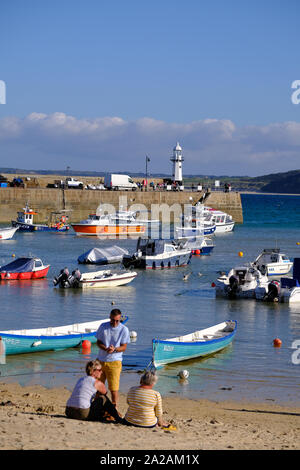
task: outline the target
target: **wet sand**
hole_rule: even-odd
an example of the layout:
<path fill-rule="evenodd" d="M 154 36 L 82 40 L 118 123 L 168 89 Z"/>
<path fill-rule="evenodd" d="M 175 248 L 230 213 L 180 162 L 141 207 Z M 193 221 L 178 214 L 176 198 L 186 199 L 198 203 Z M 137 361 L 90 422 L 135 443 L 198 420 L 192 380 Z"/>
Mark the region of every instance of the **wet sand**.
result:
<path fill-rule="evenodd" d="M 300 406 L 287 407 L 266 403 L 259 404 L 240 402 L 214 402 L 206 400 L 193 400 L 175 397 L 163 398 L 164 419 L 176 425 L 177 431 L 167 431 L 159 428 L 151 429 L 142 429 L 111 423 L 99 423 L 71 420 L 65 417 L 65 404 L 71 392 L 66 388 L 48 389 L 37 385 L 25 387 L 15 384 L 0 383 L 0 450 L 112 450 L 227 450 L 300 450 Z M 125 395 L 121 395 L 119 410 L 124 415 L 127 408 Z"/>

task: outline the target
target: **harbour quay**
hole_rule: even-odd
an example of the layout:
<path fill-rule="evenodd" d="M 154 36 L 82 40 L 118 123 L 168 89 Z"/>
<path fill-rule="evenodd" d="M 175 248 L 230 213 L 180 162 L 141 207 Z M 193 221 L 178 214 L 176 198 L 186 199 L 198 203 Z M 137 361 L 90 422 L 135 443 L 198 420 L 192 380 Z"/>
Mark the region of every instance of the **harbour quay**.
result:
<path fill-rule="evenodd" d="M 7 223 L 14 219 L 17 213 L 28 203 L 36 212 L 35 221 L 39 223 L 48 222 L 51 212 L 67 211 L 69 222 L 77 222 L 96 212 L 99 205 L 107 204 L 119 211 L 121 207 L 128 209 L 139 210 L 143 208 L 151 212 L 152 218 L 160 218 L 164 208 L 169 207 L 171 219 L 176 220 L 176 215 L 180 209 L 183 213 L 186 205 L 190 204 L 195 205 L 206 194 L 205 205 L 227 213 L 232 216 L 236 223 L 243 223 L 243 212 L 241 196 L 239 192 L 232 191 L 228 192 L 218 191 L 154 191 L 150 189 L 146 191 L 111 191 L 50 188 L 7 187 L 0 189 L 0 223 Z M 156 213 L 152 214 L 155 208 Z"/>

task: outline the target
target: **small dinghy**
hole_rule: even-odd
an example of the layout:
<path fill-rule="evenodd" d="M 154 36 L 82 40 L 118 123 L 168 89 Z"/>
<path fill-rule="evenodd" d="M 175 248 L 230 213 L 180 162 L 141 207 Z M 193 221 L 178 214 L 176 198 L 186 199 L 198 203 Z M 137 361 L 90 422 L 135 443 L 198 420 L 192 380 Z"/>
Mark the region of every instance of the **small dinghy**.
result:
<path fill-rule="evenodd" d="M 4 266 L 0 266 L 0 280 L 17 280 L 40 279 L 46 277 L 49 269 L 50 265 L 44 265 L 41 259 L 32 257 L 23 257 L 16 260 Z"/>
<path fill-rule="evenodd" d="M 109 318 L 90 322 L 72 324 L 68 325 L 35 329 L 26 329 L 18 330 L 0 331 L 1 338 L 5 345 L 5 354 L 8 355 L 56 350 L 61 350 L 80 346 L 84 340 L 88 340 L 92 343 L 96 343 L 97 340 L 95 334 L 102 323 L 109 322 Z M 128 317 L 125 316 L 121 318 L 122 323 L 127 323 Z"/>
<path fill-rule="evenodd" d="M 78 257 L 78 263 L 85 264 L 90 264 L 103 265 L 117 263 L 121 263 L 124 255 L 128 255 L 129 251 L 115 245 L 110 247 L 104 248 L 93 248 L 84 253 Z"/>
<path fill-rule="evenodd" d="M 223 349 L 232 342 L 236 332 L 237 324 L 236 320 L 230 320 L 213 326 L 209 328 L 197 331 L 186 335 L 163 340 L 155 339 L 152 340 L 153 359 L 152 360 L 153 364 L 157 369 L 167 364 L 186 360 L 194 358 L 207 356 Z"/>
<path fill-rule="evenodd" d="M 82 273 L 77 269 L 70 274 L 68 268 L 64 268 L 57 277 L 55 277 L 53 281 L 54 285 L 63 288 L 94 288 L 115 287 L 125 285 L 131 282 L 137 275 L 137 273 L 133 271 L 124 271 L 102 270 L 94 272 L 86 273 Z"/>

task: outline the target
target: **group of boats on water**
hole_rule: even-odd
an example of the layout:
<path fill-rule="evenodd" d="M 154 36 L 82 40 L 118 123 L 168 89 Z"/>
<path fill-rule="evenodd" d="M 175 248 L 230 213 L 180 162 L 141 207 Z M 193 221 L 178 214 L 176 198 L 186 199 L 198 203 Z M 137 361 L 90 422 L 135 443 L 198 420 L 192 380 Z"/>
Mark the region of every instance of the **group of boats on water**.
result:
<path fill-rule="evenodd" d="M 215 288 L 216 296 L 226 297 L 230 299 L 251 298 L 268 302 L 287 302 L 289 303 L 300 302 L 300 258 L 296 258 L 292 261 L 283 253 L 281 253 L 279 248 L 264 249 L 254 261 L 237 266 L 233 268 L 227 273 L 221 273 L 219 277 L 212 283 L 212 287 Z M 293 267 L 293 274 L 291 278 L 287 276 Z"/>
<path fill-rule="evenodd" d="M 182 216 L 181 226 L 176 228 L 176 238 L 169 240 L 142 238 L 148 224 L 159 224 L 159 221 L 138 220 L 136 211 L 119 211 L 112 215 L 106 214 L 94 214 L 79 223 L 71 225 L 77 235 L 139 235 L 136 250 L 132 253 L 116 245 L 104 248 L 94 248 L 80 255 L 77 261 L 82 264 L 107 265 L 117 263 L 122 264 L 122 270 L 106 269 L 82 274 L 77 267 L 71 274 L 65 266 L 53 280 L 54 286 L 62 288 L 113 287 L 125 285 L 133 281 L 138 274 L 134 269 L 167 269 L 188 265 L 194 254 L 209 255 L 215 246 L 209 236 L 215 233 L 225 233 L 234 230 L 234 222 L 228 214 L 208 208 L 199 203 L 195 206 L 191 206 L 190 214 Z M 291 260 L 278 249 L 265 249 L 253 262 L 231 269 L 227 274 L 223 272 L 213 284 L 217 294 L 228 298 L 253 298 L 271 301 L 300 301 L 300 259 Z M 236 333 L 237 325 L 236 320 L 230 320 L 186 335 L 163 340 L 153 339 L 152 343 L 153 365 L 158 368 L 166 364 L 211 354 L 221 350 L 231 343 Z M 0 331 L 1 338 L 5 345 L 7 354 L 13 354 L 60 349 L 79 346 L 87 339 L 92 343 L 96 342 L 95 334 L 100 324 L 106 320 L 38 329 Z M 0 280 L 39 279 L 48 275 L 49 265 L 44 265 L 41 259 L 34 257 L 24 257 L 0 267 Z M 31 231 L 69 231 L 66 214 L 62 214 L 57 222 L 46 225 L 38 225 L 33 223 L 34 212 L 27 206 L 19 213 L 16 221 L 12 221 L 12 230 Z M 293 267 L 293 278 L 283 277 L 279 280 L 271 281 L 268 276 L 286 276 Z M 122 321 L 127 322 L 129 317 L 124 317 Z"/>

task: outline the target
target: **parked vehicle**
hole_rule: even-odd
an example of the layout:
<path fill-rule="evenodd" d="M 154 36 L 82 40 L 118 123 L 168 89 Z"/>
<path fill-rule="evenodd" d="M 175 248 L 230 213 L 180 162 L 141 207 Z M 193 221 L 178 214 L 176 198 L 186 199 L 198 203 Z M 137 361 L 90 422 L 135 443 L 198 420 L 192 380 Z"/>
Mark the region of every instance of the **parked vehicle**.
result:
<path fill-rule="evenodd" d="M 68 177 L 67 179 L 66 177 L 66 187 L 68 188 L 83 189 L 84 187 L 84 183 L 82 181 L 78 181 L 78 180 L 72 177 Z"/>
<path fill-rule="evenodd" d="M 130 176 L 121 174 L 106 174 L 104 180 L 104 185 L 107 189 L 112 190 L 131 190 L 135 191 L 138 187 L 136 183 L 134 182 Z"/>

